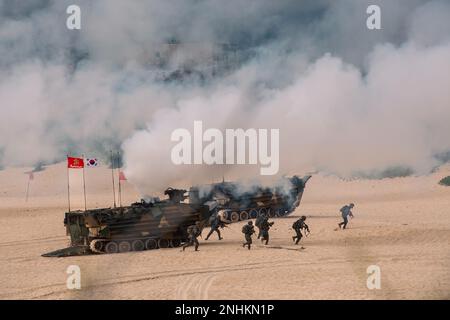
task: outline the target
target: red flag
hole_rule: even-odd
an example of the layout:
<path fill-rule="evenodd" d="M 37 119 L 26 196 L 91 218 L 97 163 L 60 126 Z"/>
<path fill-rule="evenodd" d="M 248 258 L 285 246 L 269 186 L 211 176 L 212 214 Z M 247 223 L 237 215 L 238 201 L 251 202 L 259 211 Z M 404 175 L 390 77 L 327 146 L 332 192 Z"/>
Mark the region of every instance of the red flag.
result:
<path fill-rule="evenodd" d="M 78 169 L 80 168 L 84 168 L 84 160 L 83 158 L 79 158 L 69 157 L 67 158 L 68 162 L 68 168 Z"/>
<path fill-rule="evenodd" d="M 122 181 L 126 181 L 127 180 L 123 172 L 121 171 L 119 171 L 119 180 Z"/>

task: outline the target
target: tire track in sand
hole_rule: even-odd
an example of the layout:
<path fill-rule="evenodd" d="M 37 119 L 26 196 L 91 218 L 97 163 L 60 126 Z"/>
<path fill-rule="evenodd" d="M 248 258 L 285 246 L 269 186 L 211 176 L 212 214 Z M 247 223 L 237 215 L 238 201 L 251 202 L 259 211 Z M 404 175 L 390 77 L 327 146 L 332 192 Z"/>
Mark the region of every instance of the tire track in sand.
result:
<path fill-rule="evenodd" d="M 179 284 L 176 289 L 175 299 L 180 300 L 186 300 L 190 299 L 199 300 L 207 300 L 209 295 L 209 290 L 211 286 L 214 281 L 218 276 L 217 274 L 214 273 L 205 275 L 195 274 Z"/>
<path fill-rule="evenodd" d="M 256 267 L 272 268 L 276 266 L 289 265 L 293 260 L 278 260 L 278 261 L 244 264 L 230 265 L 226 266 L 203 268 L 198 268 L 181 271 L 177 270 L 165 271 L 153 273 L 148 273 L 137 275 L 131 275 L 119 277 L 102 279 L 105 282 L 92 284 L 85 286 L 82 285 L 82 290 L 91 290 L 100 287 L 119 285 L 137 282 L 154 280 L 166 278 L 189 276 L 196 276 L 201 277 L 206 274 L 215 274 L 233 271 L 251 270 Z M 26 299 L 40 299 L 57 294 L 61 294 L 68 291 L 63 282 L 59 284 L 47 285 L 1 294 L 0 297 L 10 297 L 14 295 L 20 295 L 32 291 L 38 292 L 34 295 Z"/>

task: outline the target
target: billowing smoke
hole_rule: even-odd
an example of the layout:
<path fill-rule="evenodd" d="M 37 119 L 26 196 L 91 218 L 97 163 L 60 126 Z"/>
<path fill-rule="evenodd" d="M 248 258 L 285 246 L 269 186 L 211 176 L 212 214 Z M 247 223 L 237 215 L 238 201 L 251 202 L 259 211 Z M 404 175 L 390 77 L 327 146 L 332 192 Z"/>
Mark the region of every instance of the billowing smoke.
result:
<path fill-rule="evenodd" d="M 107 158 L 108 150 L 122 147 L 127 176 L 144 194 L 162 190 L 169 185 L 178 186 L 238 178 L 249 178 L 259 175 L 259 166 L 249 165 L 206 166 L 202 165 L 176 166 L 171 163 L 171 132 L 178 128 L 192 129 L 195 120 L 202 120 L 205 128 L 251 128 L 280 129 L 280 175 L 317 170 L 348 176 L 357 175 L 371 177 L 400 173 L 428 173 L 450 151 L 450 92 L 450 4 L 446 1 L 434 0 L 375 1 L 382 8 L 382 30 L 371 31 L 366 28 L 366 7 L 374 1 L 193 1 L 143 1 L 138 3 L 121 1 L 77 1 L 82 10 L 82 30 L 70 31 L 65 28 L 66 8 L 73 1 L 0 1 L 0 166 L 29 165 L 59 161 L 68 153 L 93 154 Z"/>

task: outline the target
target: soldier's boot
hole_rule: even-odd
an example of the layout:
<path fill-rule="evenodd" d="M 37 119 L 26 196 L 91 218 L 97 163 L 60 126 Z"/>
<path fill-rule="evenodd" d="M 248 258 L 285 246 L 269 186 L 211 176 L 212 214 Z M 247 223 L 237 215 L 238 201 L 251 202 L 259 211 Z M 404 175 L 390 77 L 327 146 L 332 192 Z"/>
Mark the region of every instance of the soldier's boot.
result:
<path fill-rule="evenodd" d="M 251 246 L 252 245 L 248 244 L 248 250 L 250 250 Z"/>
<path fill-rule="evenodd" d="M 198 247 L 200 246 L 196 245 L 195 247 L 195 251 L 199 251 Z"/>
<path fill-rule="evenodd" d="M 246 243 L 243 243 L 242 247 L 245 247 Z"/>
<path fill-rule="evenodd" d="M 293 236 L 292 239 L 294 243 L 296 239 L 296 236 Z"/>
<path fill-rule="evenodd" d="M 223 238 L 219 236 L 219 240 L 222 240 Z"/>

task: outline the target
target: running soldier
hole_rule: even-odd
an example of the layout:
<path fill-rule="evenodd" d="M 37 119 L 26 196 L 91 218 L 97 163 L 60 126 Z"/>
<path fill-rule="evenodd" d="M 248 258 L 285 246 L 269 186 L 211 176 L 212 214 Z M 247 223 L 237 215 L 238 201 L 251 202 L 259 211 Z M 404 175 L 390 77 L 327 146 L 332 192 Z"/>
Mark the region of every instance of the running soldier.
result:
<path fill-rule="evenodd" d="M 242 229 L 242 233 L 244 233 L 246 243 L 242 243 L 244 248 L 247 244 L 249 250 L 250 250 L 252 242 L 252 236 L 255 232 L 254 228 L 253 223 L 252 221 L 249 221 L 248 224 L 244 225 Z"/>
<path fill-rule="evenodd" d="M 261 239 L 262 243 L 265 239 L 265 245 L 267 245 L 269 240 L 269 229 L 273 226 L 274 222 L 270 222 L 268 221 L 268 217 L 265 217 L 263 221 L 261 223 L 259 228 L 261 231 Z"/>
<path fill-rule="evenodd" d="M 197 238 L 201 235 L 201 231 L 202 231 L 200 227 L 200 222 L 198 221 L 194 224 L 196 225 L 192 225 L 187 228 L 188 238 L 188 242 L 187 242 L 183 245 L 182 250 L 185 251 L 186 247 L 188 247 L 194 245 L 195 245 L 195 251 L 198 251 L 199 243 Z"/>
<path fill-rule="evenodd" d="M 257 238 L 260 239 L 262 231 L 261 228 L 261 224 L 265 219 L 266 218 L 265 214 L 261 213 L 263 214 L 259 214 L 255 221 L 255 225 L 258 229 L 258 234 Z"/>
<path fill-rule="evenodd" d="M 308 225 L 305 223 L 306 217 L 307 216 L 301 216 L 301 218 L 294 222 L 294 223 L 292 226 L 296 233 L 296 234 L 297 235 L 292 237 L 295 242 L 296 246 L 298 244 L 302 237 L 302 235 L 301 230 L 304 229 L 306 234 L 306 232 L 310 233 Z"/>
<path fill-rule="evenodd" d="M 349 215 L 352 219 L 354 217 L 352 213 L 351 209 L 353 209 L 354 205 L 353 203 L 348 204 L 350 205 L 346 205 L 340 209 L 341 215 L 344 221 L 338 224 L 339 228 L 346 229 L 346 227 L 348 223 L 348 219 Z"/>
<path fill-rule="evenodd" d="M 218 234 L 219 240 L 222 240 L 221 234 L 219 228 L 223 228 L 225 227 L 225 223 L 224 222 L 220 220 L 220 216 L 218 214 L 214 214 L 216 215 L 213 215 L 211 221 L 210 220 L 211 225 L 211 229 L 208 234 L 205 240 L 208 240 L 211 235 L 212 235 L 214 231 Z"/>

